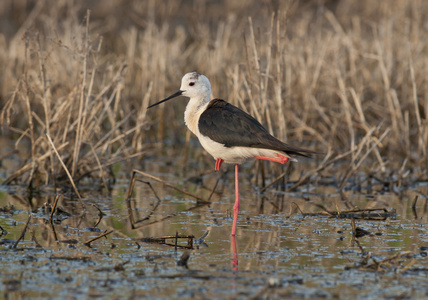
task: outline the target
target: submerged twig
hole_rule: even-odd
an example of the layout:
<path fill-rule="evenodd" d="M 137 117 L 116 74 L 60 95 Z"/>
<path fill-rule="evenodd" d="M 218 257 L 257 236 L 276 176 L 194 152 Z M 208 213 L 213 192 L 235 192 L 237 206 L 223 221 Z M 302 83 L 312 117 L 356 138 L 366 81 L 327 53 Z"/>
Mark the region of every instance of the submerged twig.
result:
<path fill-rule="evenodd" d="M 98 214 L 99 217 L 95 225 L 93 226 L 94 228 L 98 226 L 98 225 L 101 221 L 104 215 L 104 214 L 101 210 L 96 204 L 92 204 L 97 210 L 98 208 L 99 213 Z"/>
<path fill-rule="evenodd" d="M 351 222 L 352 230 L 352 235 L 354 241 L 356 237 L 356 231 L 355 220 L 353 217 Z"/>
<path fill-rule="evenodd" d="M 55 241 L 58 241 L 58 238 L 56 232 L 55 227 L 51 219 L 50 223 L 54 237 Z"/>
<path fill-rule="evenodd" d="M 212 190 L 212 191 L 209 196 L 207 200 L 210 201 L 211 201 L 211 198 L 215 192 L 216 188 L 217 188 L 218 184 L 220 181 L 222 177 L 223 176 L 219 176 Z"/>
<path fill-rule="evenodd" d="M 157 177 L 150 174 L 146 173 L 142 171 L 136 170 L 135 169 L 131 172 L 133 172 L 133 174 L 137 173 L 141 175 L 152 179 L 156 181 L 160 182 L 165 185 L 182 193 L 203 202 L 209 203 L 211 202 L 206 199 L 202 198 L 196 195 L 185 191 L 163 180 Z"/>
<path fill-rule="evenodd" d="M 175 235 L 171 235 L 155 237 L 141 238 L 135 240 L 137 240 L 141 242 L 150 243 L 154 243 L 163 244 L 174 247 L 175 248 L 184 248 L 193 249 L 193 245 L 194 235 L 180 235 L 177 231 Z M 183 239 L 187 240 L 187 245 L 185 246 L 179 245 L 178 242 L 179 239 Z M 175 241 L 174 242 L 173 244 L 169 243 L 166 243 L 166 241 L 171 239 Z"/>
<path fill-rule="evenodd" d="M 11 247 L 15 249 L 21 240 L 25 235 L 27 228 L 31 219 L 31 215 L 29 215 L 29 217 L 25 225 L 23 230 L 22 230 L 21 234 L 15 243 L 15 244 Z"/>
<path fill-rule="evenodd" d="M 57 194 L 55 198 L 54 204 L 52 208 L 51 207 L 50 222 L 54 221 L 53 220 L 53 216 L 56 209 L 59 197 L 59 194 Z"/>
<path fill-rule="evenodd" d="M 83 244 L 89 247 L 90 247 L 90 243 L 103 237 L 104 237 L 113 232 L 113 230 L 111 230 L 109 231 L 104 233 L 96 237 L 91 239 L 88 241 L 84 243 Z"/>
<path fill-rule="evenodd" d="M 152 186 L 150 182 L 143 181 L 135 178 L 135 175 L 138 174 L 151 178 L 163 183 L 168 186 L 185 194 L 193 197 L 199 200 L 195 206 L 185 211 L 190 211 L 206 205 L 210 203 L 210 202 L 200 197 L 184 191 L 156 177 L 138 170 L 133 170 L 130 181 L 128 189 L 127 196 L 125 200 L 127 204 L 128 208 L 128 214 L 130 219 L 131 225 L 133 229 L 137 228 L 134 224 L 140 223 L 146 221 L 150 219 L 154 212 L 160 204 L 161 201 L 156 192 Z M 136 181 L 140 181 L 148 184 L 150 188 L 153 192 L 157 200 L 157 202 L 155 206 L 147 216 L 139 220 L 135 220 L 131 202 L 132 193 L 133 193 Z M 152 223 L 142 225 L 137 227 L 139 228 L 157 223 L 176 216 L 177 214 L 182 212 L 176 212 L 178 213 L 171 214 L 159 220 L 151 222 Z"/>
<path fill-rule="evenodd" d="M 347 267 L 348 269 L 355 268 L 370 271 L 381 272 L 390 271 L 394 271 L 398 274 L 402 274 L 411 268 L 411 266 L 417 261 L 412 257 L 416 254 L 410 251 L 406 251 L 404 252 L 399 252 L 394 254 L 379 261 L 372 256 L 370 252 L 366 253 L 362 261 L 358 266 L 354 267 Z M 408 263 L 403 266 L 401 265 L 408 259 L 412 259 Z M 372 260 L 372 263 L 368 264 L 369 260 Z"/>
<path fill-rule="evenodd" d="M 396 218 L 396 210 L 392 208 L 389 212 L 386 208 L 358 209 L 354 209 L 343 211 L 330 211 L 320 205 L 315 205 L 322 208 L 325 211 L 318 213 L 305 213 L 305 215 L 312 216 L 317 216 L 322 215 L 330 217 L 343 218 L 361 219 L 380 220 L 384 220 L 388 218 Z"/>
<path fill-rule="evenodd" d="M 414 209 L 416 208 L 416 204 L 418 200 L 419 196 L 417 195 L 416 195 L 413 200 L 413 202 L 411 208 Z"/>
<path fill-rule="evenodd" d="M 138 223 L 142 222 L 146 220 L 149 220 L 157 208 L 160 204 L 161 200 L 158 196 L 156 192 L 150 182 L 143 181 L 141 180 L 135 179 L 135 173 L 132 173 L 132 174 L 129 187 L 128 186 L 128 191 L 126 200 L 128 208 L 128 214 L 130 218 L 131 224 L 131 225 L 134 229 L 134 225 Z M 147 216 L 143 218 L 138 220 L 134 220 L 134 216 L 133 213 L 130 199 L 135 185 L 135 181 L 139 181 L 144 183 L 147 184 L 152 191 L 157 200 L 157 202 L 151 211 Z"/>
<path fill-rule="evenodd" d="M 290 204 L 290 208 L 289 217 L 291 217 L 292 213 L 292 205 L 294 204 L 300 212 L 304 218 L 306 215 L 300 208 L 297 203 L 293 202 L 291 203 Z"/>
<path fill-rule="evenodd" d="M 34 232 L 31 230 L 29 230 L 31 236 L 36 245 L 36 247 L 41 248 L 42 248 L 42 247 L 36 238 Z"/>

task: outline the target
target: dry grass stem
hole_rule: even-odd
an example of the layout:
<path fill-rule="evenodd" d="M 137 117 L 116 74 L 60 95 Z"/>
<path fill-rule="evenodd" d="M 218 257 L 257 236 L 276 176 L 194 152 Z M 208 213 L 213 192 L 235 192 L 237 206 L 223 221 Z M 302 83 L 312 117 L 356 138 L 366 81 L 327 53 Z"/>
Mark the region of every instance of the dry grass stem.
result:
<path fill-rule="evenodd" d="M 58 193 L 55 197 L 54 204 L 51 208 L 50 221 L 51 223 L 53 220 L 53 216 L 55 212 L 59 198 L 60 197 Z"/>
<path fill-rule="evenodd" d="M 131 183 L 134 178 L 135 174 L 139 174 L 145 177 L 152 179 L 165 185 L 179 192 L 196 199 L 201 203 L 211 203 L 208 200 L 194 194 L 185 191 L 157 177 L 142 171 L 137 170 L 133 170 L 131 178 Z M 129 188 L 128 191 L 128 195 L 127 199 L 128 201 L 133 190 Z"/>
<path fill-rule="evenodd" d="M 24 237 L 28 227 L 29 223 L 31 219 L 31 215 L 29 215 L 29 217 L 20 235 L 12 247 L 12 248 L 16 249 L 16 248 L 19 243 Z"/>
<path fill-rule="evenodd" d="M 85 205 L 75 184 L 73 179 L 71 175 L 58 152 L 50 136 L 48 135 L 46 135 L 50 144 L 51 144 L 53 150 L 65 171 L 75 192 L 78 197 L 81 204 L 84 209 L 85 209 Z"/>
<path fill-rule="evenodd" d="M 112 230 L 108 231 L 107 231 L 100 235 L 91 239 L 86 242 L 82 243 L 85 245 L 89 247 L 92 242 L 97 240 L 110 234 L 114 231 Z"/>
<path fill-rule="evenodd" d="M 210 77 L 214 97 L 223 98 L 247 111 L 264 124 L 271 133 L 288 143 L 324 153 L 330 148 L 333 155 L 315 172 L 306 173 L 294 188 L 310 179 L 328 174 L 339 174 L 339 189 L 343 190 L 358 171 L 386 175 L 400 168 L 402 161 L 406 161 L 404 175 L 410 170 L 415 178 L 426 178 L 428 132 L 426 128 L 428 109 L 426 75 L 428 50 L 424 46 L 428 36 L 424 20 L 428 4 L 422 1 L 394 1 L 394 5 L 373 4 L 370 0 L 305 3 L 280 2 L 272 6 L 260 1 L 250 1 L 244 6 L 222 1 L 189 8 L 184 15 L 178 4 L 117 1 L 108 4 L 95 2 L 71 3 L 48 1 L 26 2 L 14 6 L 11 0 L 4 0 L 0 6 L 5 25 L 0 46 L 0 65 L 4 66 L 0 75 L 0 93 L 2 134 L 14 140 L 16 147 L 28 144 L 30 154 L 4 183 L 19 182 L 32 186 L 39 183 L 56 186 L 68 178 L 67 169 L 75 182 L 86 177 L 97 179 L 106 187 L 105 176 L 112 173 L 110 162 L 130 159 L 165 142 L 172 142 L 186 149 L 186 160 L 193 152 L 193 136 L 185 133 L 182 112 L 184 104 L 179 101 L 146 114 L 147 103 L 163 98 L 176 88 L 184 72 L 198 71 Z M 335 171 L 340 162 L 335 157 L 344 159 L 349 166 L 345 173 Z M 52 151 L 46 133 L 57 145 L 58 156 Z M 131 16 L 126 20 L 116 13 L 119 8 Z M 7 9 L 17 6 L 15 11 L 9 14 Z M 285 174 L 274 174 L 278 180 Z M 266 174 L 276 172 L 266 169 Z"/>

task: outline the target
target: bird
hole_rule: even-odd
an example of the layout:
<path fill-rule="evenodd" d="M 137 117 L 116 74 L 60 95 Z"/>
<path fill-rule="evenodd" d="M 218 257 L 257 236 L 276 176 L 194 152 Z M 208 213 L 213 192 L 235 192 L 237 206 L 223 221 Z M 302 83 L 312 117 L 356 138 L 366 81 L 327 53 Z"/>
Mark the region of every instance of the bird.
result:
<path fill-rule="evenodd" d="M 166 98 L 147 107 L 147 109 L 151 108 L 179 96 L 184 96 L 190 98 L 184 113 L 184 121 L 189 130 L 196 135 L 202 146 L 215 160 L 215 171 L 219 171 L 223 162 L 235 165 L 235 195 L 234 214 L 231 235 L 235 237 L 239 210 L 239 184 L 238 179 L 239 169 L 238 165 L 252 158 L 286 164 L 289 160 L 297 162 L 296 156 L 309 157 L 317 152 L 288 145 L 271 135 L 258 120 L 239 108 L 221 99 L 210 99 L 211 93 L 211 84 L 207 77 L 197 72 L 191 72 L 184 75 L 181 81 L 181 86 L 178 91 Z"/>

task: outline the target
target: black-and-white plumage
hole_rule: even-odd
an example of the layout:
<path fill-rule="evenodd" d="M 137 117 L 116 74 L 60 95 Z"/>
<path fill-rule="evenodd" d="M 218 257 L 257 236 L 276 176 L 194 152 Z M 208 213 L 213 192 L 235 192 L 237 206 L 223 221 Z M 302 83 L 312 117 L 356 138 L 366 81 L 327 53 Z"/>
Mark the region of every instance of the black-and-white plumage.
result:
<path fill-rule="evenodd" d="M 231 235 L 235 235 L 239 206 L 238 171 L 238 165 L 248 159 L 253 158 L 272 161 L 285 164 L 289 159 L 295 160 L 294 156 L 306 156 L 315 152 L 291 146 L 279 140 L 273 136 L 254 118 L 242 110 L 220 99 L 214 99 L 210 101 L 211 87 L 209 80 L 204 75 L 195 72 L 185 74 L 182 80 L 180 90 L 168 97 L 148 107 L 149 108 L 181 95 L 190 98 L 185 111 L 184 119 L 187 126 L 198 138 L 204 149 L 216 159 L 215 169 L 218 170 L 223 162 L 235 164 L 235 194 L 234 217 Z"/>
<path fill-rule="evenodd" d="M 271 135 L 255 118 L 238 108 L 221 99 L 212 99 L 206 109 L 200 116 L 198 124 L 200 133 L 219 143 L 224 144 L 225 147 L 244 147 L 268 149 L 279 151 L 284 154 L 302 156 L 308 157 L 308 153 L 313 153 L 312 151 L 290 146 Z"/>

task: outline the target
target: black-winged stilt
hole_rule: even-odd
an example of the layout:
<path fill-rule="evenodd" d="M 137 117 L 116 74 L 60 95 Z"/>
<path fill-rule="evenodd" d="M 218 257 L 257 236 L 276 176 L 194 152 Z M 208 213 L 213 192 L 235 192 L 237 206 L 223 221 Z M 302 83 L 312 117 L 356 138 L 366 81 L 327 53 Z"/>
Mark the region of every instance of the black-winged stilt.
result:
<path fill-rule="evenodd" d="M 286 144 L 274 137 L 254 118 L 245 112 L 221 99 L 210 100 L 211 86 L 208 78 L 198 72 L 192 72 L 184 75 L 181 82 L 180 90 L 168 97 L 148 107 L 149 108 L 181 95 L 190 98 L 185 111 L 184 121 L 187 126 L 198 138 L 204 149 L 216 159 L 215 170 L 219 170 L 222 162 L 235 164 L 235 194 L 234 215 L 232 229 L 232 236 L 235 236 L 239 207 L 238 165 L 248 159 L 253 158 L 278 162 L 284 165 L 288 160 L 297 161 L 292 155 L 307 156 L 307 154 L 316 152 L 295 147 Z"/>

